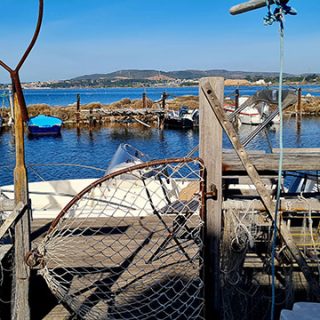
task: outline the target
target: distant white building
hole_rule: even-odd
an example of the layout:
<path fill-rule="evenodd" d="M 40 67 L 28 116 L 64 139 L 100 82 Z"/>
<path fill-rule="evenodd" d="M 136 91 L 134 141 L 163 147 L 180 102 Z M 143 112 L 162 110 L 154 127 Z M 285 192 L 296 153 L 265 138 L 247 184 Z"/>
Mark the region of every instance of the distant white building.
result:
<path fill-rule="evenodd" d="M 261 79 L 257 81 L 254 83 L 257 85 L 266 85 L 266 83 L 264 79 Z"/>

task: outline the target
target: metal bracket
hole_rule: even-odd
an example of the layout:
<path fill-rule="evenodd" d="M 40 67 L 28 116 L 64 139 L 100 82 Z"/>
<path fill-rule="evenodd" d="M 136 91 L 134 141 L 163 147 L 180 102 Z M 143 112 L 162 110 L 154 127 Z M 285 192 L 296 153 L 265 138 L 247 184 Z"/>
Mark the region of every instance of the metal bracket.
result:
<path fill-rule="evenodd" d="M 217 196 L 218 192 L 217 188 L 215 184 L 211 184 L 209 188 L 210 188 L 210 191 L 208 192 L 206 192 L 206 199 L 210 199 L 217 200 Z"/>

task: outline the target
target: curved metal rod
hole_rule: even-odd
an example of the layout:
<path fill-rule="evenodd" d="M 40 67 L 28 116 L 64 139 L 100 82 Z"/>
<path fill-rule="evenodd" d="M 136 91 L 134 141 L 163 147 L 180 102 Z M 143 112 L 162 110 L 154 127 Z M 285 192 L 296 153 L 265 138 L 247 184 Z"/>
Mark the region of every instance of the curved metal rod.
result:
<path fill-rule="evenodd" d="M 35 31 L 30 43 L 21 59 L 18 64 L 15 70 L 17 72 L 18 72 L 24 63 L 26 59 L 30 53 L 34 46 L 36 42 L 39 35 L 42 23 L 43 17 L 43 6 L 44 8 L 43 1 L 45 0 L 39 0 L 39 4 L 38 19 Z"/>
<path fill-rule="evenodd" d="M 39 5 L 38 18 L 36 28 L 34 32 L 34 34 L 31 40 L 29 45 L 25 51 L 22 57 L 17 65 L 15 69 L 13 69 L 1 60 L 0 61 L 0 66 L 1 66 L 11 74 L 13 71 L 18 72 L 21 68 L 23 64 L 33 48 L 39 35 L 42 23 L 43 15 L 43 1 L 45 0 L 39 0 Z"/>
<path fill-rule="evenodd" d="M 12 91 L 17 94 L 17 98 L 19 103 L 24 121 L 28 121 L 28 116 L 27 109 L 22 89 L 21 82 L 19 76 L 19 71 L 33 48 L 38 38 L 40 31 L 42 23 L 43 18 L 43 14 L 44 0 L 39 0 L 39 6 L 37 24 L 32 38 L 28 46 L 17 65 L 15 69 L 13 69 L 0 59 L 0 66 L 2 67 L 10 73 L 12 84 Z"/>
<path fill-rule="evenodd" d="M 100 185 L 104 182 L 110 180 L 123 174 L 131 173 L 134 171 L 151 167 L 162 165 L 172 164 L 176 164 L 192 162 L 198 162 L 200 165 L 200 175 L 203 180 L 205 179 L 205 172 L 203 160 L 200 158 L 172 158 L 174 159 L 153 160 L 155 161 L 146 162 L 129 167 L 125 168 L 119 170 L 106 175 L 102 177 L 86 187 L 71 200 L 61 211 L 56 218 L 52 222 L 47 234 L 48 235 L 55 229 L 61 219 L 65 216 L 72 206 L 76 204 L 78 200 L 79 200 L 92 190 L 94 188 Z"/>

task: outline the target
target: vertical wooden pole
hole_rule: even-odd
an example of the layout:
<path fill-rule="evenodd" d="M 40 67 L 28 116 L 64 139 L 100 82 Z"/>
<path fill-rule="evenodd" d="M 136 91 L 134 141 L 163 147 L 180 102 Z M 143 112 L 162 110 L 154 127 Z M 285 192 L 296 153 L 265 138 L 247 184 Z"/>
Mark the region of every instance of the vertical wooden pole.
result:
<path fill-rule="evenodd" d="M 14 297 L 12 315 L 12 319 L 17 320 L 26 320 L 30 319 L 29 298 L 29 285 L 30 271 L 24 260 L 26 255 L 30 250 L 30 212 L 28 209 L 23 216 L 15 226 L 15 270 L 13 288 Z M 16 164 L 14 171 L 14 185 L 15 203 L 17 206 L 20 201 L 24 204 L 28 204 L 28 190 L 27 173 L 25 163 L 24 138 L 24 125 L 21 110 L 18 101 L 17 95 L 15 92 L 14 97 L 15 127 Z"/>
<path fill-rule="evenodd" d="M 93 116 L 93 112 L 91 108 L 89 111 L 89 130 L 91 131 L 93 129 L 94 123 Z"/>
<path fill-rule="evenodd" d="M 143 109 L 146 109 L 147 108 L 146 99 L 146 94 L 145 91 L 142 95 Z"/>
<path fill-rule="evenodd" d="M 208 80 L 222 104 L 224 100 L 224 79 L 221 77 L 211 77 L 209 78 L 204 78 L 200 80 L 199 104 L 200 121 L 199 125 L 200 135 L 200 156 L 203 160 L 207 171 L 207 192 L 213 191 L 215 195 L 207 200 L 207 219 L 206 254 L 205 269 L 206 277 L 205 281 L 206 291 L 206 319 L 220 319 L 221 297 L 220 255 L 220 246 L 222 219 L 222 129 L 215 115 L 202 92 L 201 87 Z"/>
<path fill-rule="evenodd" d="M 166 100 L 168 96 L 165 91 L 164 93 L 163 91 L 161 102 L 161 108 L 163 112 L 164 113 L 159 114 L 158 119 L 158 128 L 161 130 L 163 130 L 165 126 L 165 114 L 164 114 L 166 107 Z"/>
<path fill-rule="evenodd" d="M 298 90 L 298 97 L 297 108 L 296 112 L 301 115 L 302 107 L 301 109 L 302 105 L 301 103 L 302 95 L 302 90 L 300 87 Z"/>
<path fill-rule="evenodd" d="M 11 91 L 9 91 L 9 100 L 10 110 L 11 120 L 14 120 L 15 115 L 14 114 L 14 107 L 13 96 L 13 92 Z M 13 126 L 13 122 L 11 121 L 10 120 L 11 126 Z"/>
<path fill-rule="evenodd" d="M 240 93 L 239 89 L 236 89 L 235 92 L 235 109 L 238 109 L 239 107 L 239 101 Z"/>
<path fill-rule="evenodd" d="M 296 129 L 297 139 L 299 139 L 300 141 L 301 129 L 302 111 L 302 102 L 301 104 L 302 96 L 302 91 L 301 86 L 298 90 L 298 101 L 296 107 Z"/>
<path fill-rule="evenodd" d="M 76 122 L 77 128 L 80 128 L 80 94 L 77 94 L 76 112 Z"/>
<path fill-rule="evenodd" d="M 162 109 L 165 110 L 166 106 L 166 100 L 168 96 L 167 96 L 166 92 L 163 92 L 162 97 Z"/>

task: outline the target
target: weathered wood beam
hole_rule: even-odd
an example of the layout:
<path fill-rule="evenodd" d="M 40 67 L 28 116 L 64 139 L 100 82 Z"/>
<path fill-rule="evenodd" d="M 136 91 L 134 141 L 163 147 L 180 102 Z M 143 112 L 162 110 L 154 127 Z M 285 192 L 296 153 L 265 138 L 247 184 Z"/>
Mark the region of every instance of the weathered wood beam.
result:
<path fill-rule="evenodd" d="M 319 160 L 320 156 L 320 153 L 311 150 L 311 152 L 304 152 L 300 153 L 299 151 L 295 152 L 284 152 L 283 167 L 284 171 L 320 171 L 320 164 Z M 258 171 L 278 171 L 279 153 L 275 150 L 276 152 L 272 154 L 249 154 L 248 157 Z M 224 153 L 223 155 L 224 171 L 227 172 L 237 171 L 241 171 L 245 170 L 243 164 L 239 161 L 239 157 L 233 153 Z"/>
<path fill-rule="evenodd" d="M 320 148 L 285 148 L 284 150 L 283 148 L 283 153 L 286 154 L 297 154 L 303 156 L 303 154 L 313 154 L 315 153 L 319 158 L 320 154 Z M 273 148 L 272 151 L 274 153 L 280 153 L 280 149 L 278 148 Z"/>
<path fill-rule="evenodd" d="M 0 229 L 0 239 L 4 236 L 10 227 L 12 227 L 13 224 L 17 222 L 20 217 L 24 214 L 27 208 L 27 205 L 22 205 L 24 204 L 20 202 L 16 207 L 14 210 L 4 222 L 1 226 Z"/>
<path fill-rule="evenodd" d="M 261 8 L 266 6 L 266 1 L 264 0 L 250 0 L 250 1 L 233 6 L 229 11 L 232 15 L 242 14 L 243 13 Z M 274 0 L 269 0 L 270 4 L 274 4 Z"/>
<path fill-rule="evenodd" d="M 30 251 L 30 213 L 27 209 L 15 227 L 14 260 L 15 268 L 14 272 L 13 291 L 14 295 L 11 318 L 15 320 L 30 320 L 29 295 L 29 289 L 30 269 L 25 263 L 24 259 L 26 254 Z M 22 112 L 17 94 L 16 92 L 14 95 L 15 119 L 15 136 L 16 158 L 16 165 L 14 171 L 14 186 L 15 202 L 17 206 L 21 202 L 25 204 L 29 204 L 28 193 L 28 188 L 27 173 L 25 163 L 24 132 L 24 126 Z"/>
<path fill-rule="evenodd" d="M 12 244 L 8 244 L 4 245 L 0 245 L 0 263 L 1 263 L 3 259 L 7 256 L 8 252 L 11 250 L 12 246 Z"/>
<path fill-rule="evenodd" d="M 314 211 L 320 211 L 320 203 L 318 199 L 305 199 L 301 200 L 297 199 L 281 199 L 279 210 L 283 212 L 309 212 L 309 210 Z M 227 200 L 223 202 L 223 209 L 249 208 L 253 210 L 260 211 L 266 211 L 264 204 L 259 200 L 256 199 L 252 200 Z M 273 201 L 274 206 L 276 201 Z"/>
<path fill-rule="evenodd" d="M 216 96 L 214 89 L 208 81 L 201 84 L 201 89 L 207 100 L 212 110 L 216 115 L 216 116 L 231 142 L 248 175 L 251 179 L 271 219 L 275 222 L 275 206 L 268 191 L 265 187 L 254 165 L 251 161 L 245 149 L 241 143 L 236 131 L 224 112 L 223 105 Z M 316 299 L 320 302 L 320 289 L 319 284 L 310 268 L 298 247 L 296 245 L 289 231 L 285 225 L 282 225 L 279 234 L 286 245 L 292 256 L 296 261 L 310 286 L 310 290 Z"/>
<path fill-rule="evenodd" d="M 221 307 L 220 245 L 222 225 L 222 129 L 215 115 L 207 101 L 200 87 L 208 81 L 216 93 L 220 102 L 223 103 L 224 99 L 224 79 L 221 77 L 211 78 L 204 78 L 200 80 L 199 103 L 199 111 L 200 115 L 199 120 L 200 139 L 199 153 L 204 162 L 207 172 L 207 191 L 215 191 L 215 197 L 211 197 L 207 200 L 206 205 L 207 218 L 206 225 L 206 283 L 206 299 L 207 303 L 206 312 L 206 319 L 219 319 Z"/>
<path fill-rule="evenodd" d="M 11 199 L 1 199 L 0 202 L 0 211 L 13 211 L 15 207 L 15 201 Z"/>

